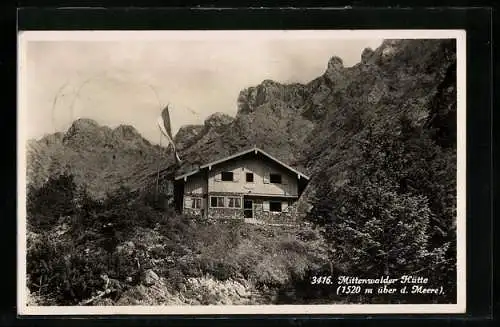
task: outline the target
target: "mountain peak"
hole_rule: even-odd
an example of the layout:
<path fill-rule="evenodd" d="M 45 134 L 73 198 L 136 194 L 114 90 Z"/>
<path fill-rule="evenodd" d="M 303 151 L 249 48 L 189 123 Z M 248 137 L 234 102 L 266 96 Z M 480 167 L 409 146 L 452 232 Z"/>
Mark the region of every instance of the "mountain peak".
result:
<path fill-rule="evenodd" d="M 129 139 L 138 138 L 138 137 L 142 138 L 138 131 L 132 126 L 130 125 L 120 125 L 114 129 L 113 132 L 114 135 L 128 140 Z"/>
<path fill-rule="evenodd" d="M 364 63 L 368 63 L 368 62 L 373 56 L 375 52 L 373 49 L 369 47 L 364 49 L 361 55 L 361 62 Z"/>
<path fill-rule="evenodd" d="M 266 79 L 261 82 L 261 86 L 262 86 L 266 87 L 279 85 L 279 83 L 273 80 L 269 79 Z"/>
<path fill-rule="evenodd" d="M 336 56 L 332 56 L 328 62 L 327 70 L 338 70 L 344 68 L 343 61 L 340 57 Z"/>
<path fill-rule="evenodd" d="M 343 61 L 340 57 L 336 56 L 332 56 L 328 62 L 327 68 L 325 74 L 324 74 L 328 79 L 332 80 L 336 80 L 342 73 L 344 69 L 344 66 Z"/>
<path fill-rule="evenodd" d="M 196 141 L 198 136 L 202 133 L 204 129 L 204 125 L 196 125 L 193 124 L 181 126 L 174 137 L 174 141 L 178 149 L 183 149 L 191 145 Z"/>
<path fill-rule="evenodd" d="M 388 60 L 401 50 L 402 45 L 404 44 L 400 41 L 402 40 L 398 40 L 386 39 L 388 40 L 384 40 L 378 50 L 380 51 L 382 59 Z"/>
<path fill-rule="evenodd" d="M 63 141 L 66 142 L 75 138 L 81 138 L 81 136 L 89 134 L 95 134 L 101 127 L 95 120 L 86 118 L 80 118 L 75 120 L 70 127 L 66 133 L 65 133 Z"/>
<path fill-rule="evenodd" d="M 100 127 L 98 123 L 95 120 L 87 118 L 79 118 L 73 122 L 70 128 L 71 129 L 79 129 L 96 128 Z"/>

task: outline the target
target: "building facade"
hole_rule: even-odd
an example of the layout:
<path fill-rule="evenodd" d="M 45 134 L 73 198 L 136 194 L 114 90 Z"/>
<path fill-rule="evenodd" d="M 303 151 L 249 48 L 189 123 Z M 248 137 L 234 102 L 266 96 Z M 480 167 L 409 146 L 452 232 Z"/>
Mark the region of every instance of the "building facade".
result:
<path fill-rule="evenodd" d="M 254 148 L 204 165 L 193 171 L 176 177 L 174 183 L 174 197 L 178 211 L 186 214 L 199 216 L 211 219 L 253 219 L 267 221 L 280 221 L 293 219 L 297 213 L 295 204 L 309 181 L 309 177 L 283 163 L 260 149 Z"/>

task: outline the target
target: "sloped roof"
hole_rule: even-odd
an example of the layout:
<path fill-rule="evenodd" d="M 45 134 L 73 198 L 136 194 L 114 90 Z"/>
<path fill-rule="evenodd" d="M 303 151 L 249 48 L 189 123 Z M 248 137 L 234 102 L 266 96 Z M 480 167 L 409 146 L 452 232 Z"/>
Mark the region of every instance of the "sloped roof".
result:
<path fill-rule="evenodd" d="M 283 167 L 291 171 L 296 174 L 301 178 L 308 180 L 310 179 L 308 176 L 300 172 L 267 153 L 264 151 L 256 147 L 254 147 L 249 149 L 215 161 L 205 164 L 201 166 L 197 169 L 192 171 L 175 177 L 175 180 L 179 180 L 197 173 L 204 169 L 224 162 L 229 161 L 242 156 L 248 154 L 252 152 L 259 153 Z"/>

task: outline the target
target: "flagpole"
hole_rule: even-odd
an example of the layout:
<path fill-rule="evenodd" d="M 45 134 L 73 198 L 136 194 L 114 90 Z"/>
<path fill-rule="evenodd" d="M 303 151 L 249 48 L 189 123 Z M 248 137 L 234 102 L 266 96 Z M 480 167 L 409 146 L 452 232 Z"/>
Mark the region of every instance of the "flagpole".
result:
<path fill-rule="evenodd" d="M 159 186 L 160 167 L 160 163 L 162 155 L 163 150 L 162 145 L 162 133 L 160 129 L 160 138 L 159 143 L 160 149 L 160 153 L 159 155 L 160 157 L 158 161 L 157 168 L 156 189 L 155 195 L 156 199 L 157 200 L 158 200 Z"/>
<path fill-rule="evenodd" d="M 167 140 L 168 144 L 166 145 L 166 151 L 171 144 L 172 146 L 173 152 L 175 159 L 176 165 L 176 169 L 179 167 L 181 160 L 178 155 L 177 152 L 171 130 L 170 116 L 168 108 L 168 105 L 162 110 L 161 115 L 158 119 L 157 123 L 160 130 L 160 155 L 164 154 L 163 153 L 163 149 L 161 146 L 161 135 L 163 134 Z M 158 194 L 160 169 L 160 160 L 158 160 L 158 166 L 156 186 L 156 194 Z"/>

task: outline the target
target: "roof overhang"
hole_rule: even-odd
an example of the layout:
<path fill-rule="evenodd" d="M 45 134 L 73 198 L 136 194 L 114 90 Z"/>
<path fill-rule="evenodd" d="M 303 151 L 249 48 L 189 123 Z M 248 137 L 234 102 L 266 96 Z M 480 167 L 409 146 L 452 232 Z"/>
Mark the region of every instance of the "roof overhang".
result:
<path fill-rule="evenodd" d="M 309 182 L 310 177 L 300 172 L 267 153 L 262 150 L 255 147 L 235 154 L 200 166 L 199 168 L 190 172 L 175 177 L 175 180 L 187 179 L 187 177 L 194 175 L 200 172 L 205 169 L 211 170 L 213 166 L 220 164 L 253 152 L 257 155 L 259 153 L 283 167 L 296 174 L 298 179 L 304 179 Z"/>
<path fill-rule="evenodd" d="M 298 199 L 299 197 L 299 195 L 292 195 L 268 194 L 250 193 L 242 193 L 241 195 L 245 197 L 264 198 L 275 198 Z"/>

